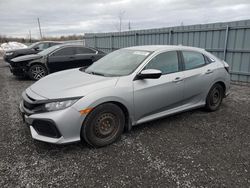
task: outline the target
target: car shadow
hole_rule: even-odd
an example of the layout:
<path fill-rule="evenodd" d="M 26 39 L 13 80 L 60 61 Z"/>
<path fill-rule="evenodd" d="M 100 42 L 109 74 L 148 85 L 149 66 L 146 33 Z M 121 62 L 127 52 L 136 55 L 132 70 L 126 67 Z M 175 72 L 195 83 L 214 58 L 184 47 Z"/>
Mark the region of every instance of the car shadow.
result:
<path fill-rule="evenodd" d="M 179 113 L 174 115 L 168 116 L 155 120 L 145 123 L 139 124 L 135 126 L 133 126 L 131 130 L 128 132 L 123 133 L 123 136 L 128 137 L 134 137 L 134 135 L 140 134 L 143 130 L 148 129 L 157 129 L 164 126 L 164 127 L 169 125 L 169 127 L 172 123 L 184 121 L 182 120 L 193 114 L 199 115 L 199 114 L 203 115 L 209 113 L 204 110 L 205 109 L 199 108 L 201 109 L 196 109 L 184 112 Z M 40 141 L 35 140 L 33 141 L 34 145 L 34 149 L 35 149 L 37 153 L 42 155 L 45 153 L 47 154 L 45 155 L 56 156 L 56 153 L 67 153 L 78 152 L 82 150 L 98 150 L 103 148 L 94 148 L 88 145 L 86 142 L 82 141 L 74 143 L 69 143 L 61 145 L 52 144 Z M 122 143 L 122 140 L 117 141 Z M 110 147 L 112 144 L 108 146 L 105 147 Z"/>
<path fill-rule="evenodd" d="M 176 114 L 163 117 L 160 118 L 155 120 L 150 121 L 145 123 L 139 124 L 135 126 L 133 126 L 131 131 L 133 131 L 135 133 L 142 130 L 142 129 L 149 128 L 151 129 L 160 127 L 165 126 L 166 126 L 166 123 L 172 123 L 181 121 L 189 116 L 193 114 L 201 114 L 203 115 L 208 113 L 205 109 L 201 108 L 197 108 L 199 109 L 194 109 L 187 111 L 181 112 Z M 129 132 L 128 133 L 129 135 Z"/>
<path fill-rule="evenodd" d="M 16 81 L 31 81 L 32 83 L 33 79 L 32 81 L 28 76 L 24 76 L 20 77 L 22 76 L 18 77 L 15 76 L 12 78 Z"/>

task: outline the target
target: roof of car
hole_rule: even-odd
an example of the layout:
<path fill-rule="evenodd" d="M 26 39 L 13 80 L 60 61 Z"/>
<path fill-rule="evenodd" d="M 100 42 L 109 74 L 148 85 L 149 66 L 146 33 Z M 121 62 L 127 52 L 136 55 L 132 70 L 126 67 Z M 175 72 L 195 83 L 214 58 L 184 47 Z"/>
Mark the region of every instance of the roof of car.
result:
<path fill-rule="evenodd" d="M 186 46 L 178 45 L 146 45 L 142 46 L 137 46 L 125 48 L 128 49 L 135 50 L 152 51 L 152 52 L 154 51 L 171 50 L 191 50 L 200 51 L 204 51 L 204 49 L 200 48 Z"/>
<path fill-rule="evenodd" d="M 38 42 L 41 43 L 63 43 L 63 41 L 38 41 L 37 44 Z"/>
<path fill-rule="evenodd" d="M 78 44 L 66 43 L 62 43 L 57 45 L 59 47 L 86 47 L 81 44 Z"/>

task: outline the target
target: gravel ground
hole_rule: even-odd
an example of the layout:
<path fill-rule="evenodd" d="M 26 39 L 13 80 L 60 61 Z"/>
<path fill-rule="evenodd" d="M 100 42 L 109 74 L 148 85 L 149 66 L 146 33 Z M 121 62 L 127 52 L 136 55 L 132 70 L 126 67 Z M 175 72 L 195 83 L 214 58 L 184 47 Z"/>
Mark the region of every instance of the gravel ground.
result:
<path fill-rule="evenodd" d="M 75 187 L 79 186 L 90 187 L 250 187 L 250 86 L 232 85 L 230 96 L 225 99 L 219 111 L 208 113 L 200 109 L 173 116 L 134 127 L 129 133 L 123 134 L 121 140 L 107 147 L 99 149 L 92 149 L 81 143 L 59 146 L 44 143 L 33 140 L 28 129 L 22 122 L 18 112 L 18 106 L 21 94 L 24 89 L 33 83 L 32 81 L 15 79 L 9 72 L 7 68 L 0 59 L 0 187 Z"/>

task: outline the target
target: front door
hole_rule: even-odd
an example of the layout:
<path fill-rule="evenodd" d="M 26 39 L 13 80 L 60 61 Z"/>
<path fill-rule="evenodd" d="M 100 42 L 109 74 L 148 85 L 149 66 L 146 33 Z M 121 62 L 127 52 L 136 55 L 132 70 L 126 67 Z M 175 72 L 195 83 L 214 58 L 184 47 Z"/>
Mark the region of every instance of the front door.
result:
<path fill-rule="evenodd" d="M 157 79 L 151 79 L 135 80 L 133 84 L 134 84 L 134 95 L 135 117 L 136 121 L 146 118 L 152 115 L 163 113 L 170 109 L 176 108 L 176 107 L 180 106 L 183 98 L 183 74 L 180 70 L 179 60 L 178 55 L 176 51 L 170 51 L 168 52 L 164 52 L 156 56 L 146 65 L 144 69 L 156 69 L 162 71 L 162 76 Z"/>
<path fill-rule="evenodd" d="M 65 47 L 58 50 L 52 54 L 48 57 L 48 61 L 47 65 L 49 68 L 50 72 L 56 72 L 62 70 L 68 69 L 70 68 L 74 68 L 74 66 L 73 66 L 76 60 L 75 49 L 74 47 Z"/>

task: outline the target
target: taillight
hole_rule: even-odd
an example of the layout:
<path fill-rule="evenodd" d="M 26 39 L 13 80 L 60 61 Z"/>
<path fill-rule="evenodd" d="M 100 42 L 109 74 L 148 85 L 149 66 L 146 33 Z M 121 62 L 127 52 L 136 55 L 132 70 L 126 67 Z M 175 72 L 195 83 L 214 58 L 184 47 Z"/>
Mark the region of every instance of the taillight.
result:
<path fill-rule="evenodd" d="M 229 67 L 228 63 L 227 63 L 224 61 L 223 60 L 224 67 L 229 74 Z"/>
<path fill-rule="evenodd" d="M 228 73 L 229 73 L 229 67 L 224 67 Z"/>

